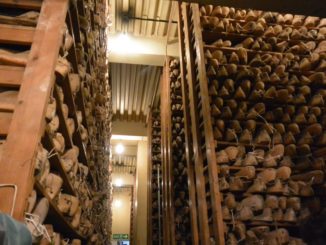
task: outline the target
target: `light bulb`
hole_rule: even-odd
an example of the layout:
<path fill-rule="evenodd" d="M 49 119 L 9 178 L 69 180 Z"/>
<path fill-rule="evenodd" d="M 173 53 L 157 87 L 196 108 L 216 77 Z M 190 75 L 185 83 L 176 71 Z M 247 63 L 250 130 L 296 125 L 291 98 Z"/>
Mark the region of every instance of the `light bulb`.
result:
<path fill-rule="evenodd" d="M 115 182 L 115 186 L 120 187 L 123 185 L 123 180 L 119 178 L 119 180 L 118 178 Z"/>
<path fill-rule="evenodd" d="M 114 202 L 114 206 L 117 208 L 121 207 L 122 205 L 122 204 L 121 200 L 115 200 Z"/>
<path fill-rule="evenodd" d="M 124 146 L 120 143 L 116 145 L 115 150 L 117 154 L 122 154 L 124 151 Z"/>

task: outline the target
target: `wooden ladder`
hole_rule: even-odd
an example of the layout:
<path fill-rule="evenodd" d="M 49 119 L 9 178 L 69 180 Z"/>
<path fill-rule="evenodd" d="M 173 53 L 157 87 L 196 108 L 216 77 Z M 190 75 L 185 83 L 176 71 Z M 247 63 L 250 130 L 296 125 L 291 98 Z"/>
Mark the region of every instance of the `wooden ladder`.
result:
<path fill-rule="evenodd" d="M 51 89 L 53 87 L 55 76 L 54 72 L 62 40 L 62 29 L 64 25 L 68 8 L 69 0 L 58 0 L 54 1 L 48 0 L 0 0 L 0 7 L 7 11 L 20 9 L 40 11 L 40 14 L 36 25 L 27 26 L 22 23 L 15 24 L 11 17 L 0 16 L 0 47 L 5 49 L 13 48 L 18 51 L 25 50 L 29 50 L 29 54 L 27 58 L 23 63 L 19 62 L 6 62 L 4 56 L 0 61 L 0 85 L 1 89 L 18 91 L 18 97 L 9 102 L 3 101 L 0 102 L 0 134 L 4 142 L 2 156 L 0 162 L 0 183 L 13 184 L 17 186 L 17 198 L 13 204 L 12 200 L 13 192 L 9 189 L 0 189 L 0 211 L 7 213 L 11 210 L 12 205 L 15 205 L 13 216 L 19 220 L 23 220 L 27 203 L 27 199 L 33 188 L 34 182 L 34 163 L 35 153 L 43 133 L 45 124 L 44 117 Z"/>

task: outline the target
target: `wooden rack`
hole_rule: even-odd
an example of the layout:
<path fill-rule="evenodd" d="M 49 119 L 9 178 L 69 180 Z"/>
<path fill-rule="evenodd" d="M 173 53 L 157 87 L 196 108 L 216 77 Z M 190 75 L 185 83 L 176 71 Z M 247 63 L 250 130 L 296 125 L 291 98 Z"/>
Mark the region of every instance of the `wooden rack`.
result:
<path fill-rule="evenodd" d="M 31 51 L 26 65 L 24 65 L 24 71 L 20 69 L 15 80 L 20 78 L 19 85 L 19 96 L 10 122 L 6 121 L 10 124 L 7 134 L 4 152 L 0 163 L 1 173 L 8 173 L 0 175 L 0 183 L 15 183 L 18 188 L 18 192 L 14 216 L 22 221 L 26 204 L 26 198 L 32 190 L 33 182 L 31 176 L 33 176 L 34 168 L 33 160 L 37 146 L 44 129 L 44 114 L 51 88 L 54 82 L 54 71 L 61 42 L 62 37 L 61 33 L 57 31 L 63 26 L 68 5 L 68 1 L 44 1 L 40 10 L 41 5 L 37 6 L 41 12 L 38 23 L 52 23 L 47 27 L 39 24 L 30 35 L 29 42 L 24 43 Z M 13 27 L 4 26 L 5 31 L 1 31 L 1 44 L 13 44 L 20 45 L 22 42 L 17 41 L 17 37 L 26 35 L 22 29 Z M 13 204 L 10 203 L 12 193 L 3 191 L 1 192 L 2 200 L 8 200 L 0 203 L 0 209 L 7 212 L 9 207 Z M 12 74 L 18 68 L 5 67 L 5 72 L 9 70 Z M 6 32 L 15 33 L 6 37 Z M 51 22 L 52 18 L 57 18 L 57 21 Z M 17 173 L 21 173 L 21 176 L 17 177 Z M 42 58 L 48 61 L 43 63 Z M 21 4 L 25 7 L 27 5 Z M 30 120 L 33 118 L 37 120 Z"/>
<path fill-rule="evenodd" d="M 20 13 L 32 10 L 39 12 L 38 21 L 12 16 L 0 16 L 0 48 L 16 52 L 29 51 L 28 56 L 23 54 L 13 61 L 0 53 L 0 88 L 12 91 L 18 91 L 18 95 L 14 102 L 0 102 L 0 113 L 1 136 L 4 141 L 0 164 L 0 183 L 15 184 L 18 190 L 16 202 L 11 203 L 13 193 L 9 190 L 0 190 L 0 211 L 8 213 L 14 204 L 14 218 L 22 221 L 25 215 L 27 200 L 33 188 L 37 190 L 39 198 L 44 197 L 50 201 L 50 209 L 46 222 L 52 224 L 55 231 L 60 232 L 69 239 L 78 238 L 85 242 L 89 239 L 108 245 L 111 237 L 111 210 L 109 204 L 112 200 L 111 173 L 109 169 L 109 142 L 111 135 L 111 120 L 112 114 L 108 67 L 106 56 L 106 21 L 107 7 L 105 1 L 88 1 L 78 0 L 76 5 L 66 0 L 20 0 L 16 1 L 0 0 L 0 8 L 11 9 L 8 13 Z M 50 169 L 60 176 L 63 181 L 62 189 L 64 193 L 79 197 L 84 216 L 96 228 L 91 233 L 79 228 L 73 228 L 69 218 L 60 213 L 55 198 L 51 199 L 42 185 L 34 176 L 35 162 L 40 143 L 49 153 Z M 62 161 L 62 153 L 55 149 L 54 134 L 61 133 L 65 142 L 65 151 L 75 146 L 79 149 L 78 161 L 90 170 L 83 182 L 88 190 L 88 195 L 82 195 L 73 178 L 80 178 L 81 172 L 72 177 L 70 173 L 65 172 Z M 45 117 L 49 101 L 54 99 L 56 103 L 56 113 L 60 126 L 51 133 Z M 68 72 L 58 72 L 58 56 L 65 57 L 69 64 Z M 73 92 L 73 79 L 70 75 L 77 77 L 80 81 L 78 92 Z M 67 35 L 72 36 L 72 46 L 65 51 L 64 42 Z M 84 202 L 94 199 L 93 209 L 89 211 Z M 67 120 L 76 126 L 72 132 Z M 88 39 L 88 35 L 93 35 L 93 39 Z M 99 195 L 106 197 L 98 199 Z M 104 219 L 96 218 L 98 215 Z"/>
<path fill-rule="evenodd" d="M 161 117 L 166 119 L 162 122 L 163 134 L 165 139 L 164 144 L 163 169 L 165 169 L 163 182 L 166 186 L 167 194 L 165 195 L 166 211 L 168 215 L 165 228 L 166 232 L 164 238 L 165 243 L 168 239 L 172 245 L 181 243 L 190 244 L 198 244 L 198 235 L 196 203 L 194 177 L 194 169 L 192 153 L 189 149 L 188 143 L 190 142 L 189 121 L 189 114 L 188 109 L 184 115 L 186 105 L 188 105 L 184 95 L 185 92 L 183 84 L 184 79 L 179 60 L 167 56 L 163 71 L 161 102 Z"/>
<path fill-rule="evenodd" d="M 210 9 L 202 10 L 198 4 L 178 3 L 178 24 L 180 59 L 180 97 L 175 98 L 173 85 L 171 89 L 171 58 L 167 57 L 163 71 L 161 93 L 162 152 L 163 166 L 163 218 L 164 244 L 179 244 L 178 227 L 175 222 L 177 215 L 174 205 L 177 190 L 174 185 L 180 176 L 175 170 L 176 164 L 173 159 L 178 155 L 173 150 L 173 144 L 175 139 L 172 106 L 182 104 L 181 111 L 174 114 L 183 118 L 185 144 L 177 149 L 184 152 L 187 169 L 187 189 L 191 230 L 181 238 L 185 241 L 191 234 L 191 240 L 184 243 L 189 244 L 229 244 L 231 237 L 240 235 L 231 231 L 232 225 L 239 224 L 239 219 L 233 223 L 225 217 L 225 206 L 224 199 L 226 193 L 233 194 L 239 203 L 248 195 L 247 188 L 253 184 L 253 180 L 247 180 L 245 189 L 237 191 L 220 190 L 223 179 L 228 181 L 246 166 L 234 165 L 235 161 L 231 160 L 222 164 L 219 162 L 224 150 L 229 147 L 245 147 L 245 156 L 255 149 L 264 150 L 264 158 L 273 148 L 275 143 L 270 143 L 278 136 L 285 148 L 284 156 L 293 161 L 294 165 L 290 166 L 292 173 L 289 179 L 293 182 L 303 178 L 300 174 L 316 174 L 320 179 L 312 184 L 315 196 L 305 196 L 300 194 L 281 192 L 273 194 L 279 198 L 299 197 L 303 210 L 310 206 L 311 200 L 318 199 L 324 208 L 326 203 L 320 194 L 325 185 L 324 169 L 318 165 L 302 166 L 302 159 L 310 155 L 314 160 L 325 161 L 325 148 L 323 139 L 326 129 L 324 112 L 325 106 L 324 102 L 316 103 L 311 106 L 311 101 L 317 96 L 325 97 L 325 83 L 316 81 L 307 82 L 310 90 L 305 97 L 306 102 L 293 100 L 305 86 L 303 75 L 308 77 L 317 73 L 314 67 L 303 71 L 294 63 L 285 64 L 285 76 L 297 76 L 300 82 L 288 84 L 283 76 L 279 82 L 264 81 L 264 92 L 271 88 L 275 88 L 276 94 L 285 89 L 289 89 L 285 99 L 264 97 L 257 99 L 250 97 L 261 78 L 252 73 L 246 76 L 251 86 L 244 99 L 238 99 L 235 95 L 235 91 L 242 86 L 242 80 L 236 76 L 240 70 L 257 71 L 257 67 L 249 63 L 259 55 L 269 55 L 283 59 L 291 51 L 299 63 L 306 58 L 310 58 L 311 50 L 298 51 L 294 46 L 313 40 L 308 38 L 292 39 L 287 40 L 287 49 L 283 53 L 273 46 L 263 51 L 244 47 L 249 62 L 232 63 L 238 70 L 234 73 L 219 75 L 220 70 L 231 67 L 230 56 L 239 52 L 239 45 L 248 38 L 265 42 L 271 40 L 261 34 L 249 33 L 242 30 L 237 33 L 228 33 L 224 30 L 218 31 L 211 26 L 203 26 L 203 12 Z M 242 135 L 242 131 L 234 131 L 235 137 L 231 140 L 227 139 L 226 129 L 234 130 L 236 120 L 243 131 L 250 121 L 255 120 L 255 127 L 252 132 L 253 139 L 258 138 L 262 130 L 270 131 L 271 142 L 259 143 L 239 140 Z M 266 225 L 273 231 L 279 227 L 288 229 L 290 235 L 300 237 L 297 222 L 277 221 L 279 222 L 257 221 L 242 221 L 247 229 L 257 226 Z M 243 113 L 247 114 L 258 104 L 263 104 L 264 110 L 255 118 L 238 117 L 239 109 L 246 108 Z M 304 135 L 312 124 L 319 124 L 321 132 L 309 141 L 305 141 Z M 218 20 L 227 23 L 238 24 L 243 27 L 249 22 L 242 19 L 235 20 L 233 16 L 218 16 Z M 229 96 L 218 95 L 226 79 L 233 79 L 233 89 L 228 88 Z M 257 175 L 269 168 L 278 168 L 283 157 L 277 160 L 277 167 L 264 167 L 261 163 L 254 167 Z M 293 131 L 293 122 L 297 123 L 299 132 L 290 140 L 285 141 L 285 135 Z M 316 115 L 311 119 L 302 120 L 297 115 L 303 111 Z M 223 60 L 211 61 L 209 55 L 218 49 L 220 53 L 214 53 L 215 56 L 222 54 Z M 220 39 L 231 43 L 227 47 L 214 46 L 213 43 Z M 271 70 L 266 72 L 271 75 L 276 71 L 277 65 L 270 65 Z M 281 25 L 285 28 L 299 29 L 303 26 Z M 267 191 L 251 193 L 266 197 Z M 265 28 L 277 26 L 276 24 L 267 22 Z M 315 27 L 308 27 L 307 31 L 320 31 Z M 278 37 L 273 40 L 279 43 L 286 39 Z M 282 183 L 288 186 L 289 180 L 285 179 Z M 310 209 L 312 214 L 320 211 Z M 284 133 L 281 129 L 280 125 L 284 126 Z M 301 141 L 307 144 L 303 148 Z M 274 116 L 281 114 L 288 117 Z M 214 85 L 216 92 L 211 90 Z M 317 45 L 324 39 L 319 39 Z M 297 153 L 290 152 L 297 149 Z M 300 167 L 294 166 L 301 163 Z M 295 215 L 300 215 L 296 210 Z M 220 134 L 215 133 L 220 130 Z"/>
<path fill-rule="evenodd" d="M 156 109 L 152 109 L 149 114 L 147 125 L 148 125 L 148 168 L 148 218 L 147 222 L 148 226 L 148 231 L 147 236 L 148 244 L 157 245 L 163 245 L 163 240 L 163 197 L 164 193 L 162 190 L 162 151 L 161 144 L 162 140 L 161 129 L 161 124 L 160 111 Z"/>

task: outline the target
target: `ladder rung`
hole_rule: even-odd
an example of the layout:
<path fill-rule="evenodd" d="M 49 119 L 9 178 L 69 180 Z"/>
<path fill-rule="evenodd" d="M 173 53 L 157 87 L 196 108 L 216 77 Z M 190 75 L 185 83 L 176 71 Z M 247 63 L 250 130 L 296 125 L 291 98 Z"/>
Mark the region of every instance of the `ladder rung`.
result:
<path fill-rule="evenodd" d="M 25 68 L 23 67 L 8 66 L 0 65 L 0 88 L 1 86 L 10 87 L 19 87 L 21 84 L 22 79 Z"/>
<path fill-rule="evenodd" d="M 6 136 L 8 134 L 9 128 L 12 118 L 13 113 L 11 112 L 0 112 L 0 136 Z"/>
<path fill-rule="evenodd" d="M 33 40 L 35 30 L 36 29 L 32 27 L 20 26 L 12 25 L 0 24 L 0 43 L 12 44 L 27 45 L 31 45 Z"/>
<path fill-rule="evenodd" d="M 41 8 L 42 4 L 42 0 L 0 0 L 0 6 L 10 7 L 15 8 L 29 9 L 38 10 Z"/>

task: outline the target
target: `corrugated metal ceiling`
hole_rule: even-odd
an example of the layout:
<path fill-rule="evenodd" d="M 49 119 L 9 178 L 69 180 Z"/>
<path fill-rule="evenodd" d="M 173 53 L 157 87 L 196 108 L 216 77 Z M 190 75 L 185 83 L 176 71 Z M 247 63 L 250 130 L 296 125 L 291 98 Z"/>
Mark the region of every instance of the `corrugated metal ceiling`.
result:
<path fill-rule="evenodd" d="M 126 32 L 132 34 L 136 36 L 152 36 L 163 37 L 167 35 L 168 27 L 168 23 L 164 22 L 169 20 L 170 14 L 172 7 L 172 1 L 166 0 L 109 0 L 112 11 L 112 22 L 113 24 L 110 30 L 112 32 Z M 177 25 L 171 25 L 171 29 L 170 36 L 177 36 Z M 172 17 L 173 20 L 176 20 L 176 13 L 174 13 Z"/>
<path fill-rule="evenodd" d="M 116 173 L 135 174 L 136 172 L 137 157 L 136 156 L 126 155 L 112 155 L 112 162 L 113 172 Z"/>
<path fill-rule="evenodd" d="M 162 69 L 161 67 L 115 63 L 110 63 L 110 72 L 112 87 L 113 110 L 114 120 L 140 121 L 145 122 L 151 104 L 158 86 Z M 112 25 L 110 28 L 110 33 L 126 33 L 140 37 L 157 37 L 164 41 L 165 45 L 168 31 L 168 21 L 170 17 L 170 13 L 172 10 L 172 20 L 176 21 L 176 11 L 173 11 L 173 2 L 168 0 L 109 0 L 111 8 L 111 15 Z M 177 24 L 175 23 L 170 26 L 169 34 L 169 38 L 177 37 Z M 155 100 L 157 103 L 157 96 Z"/>
<path fill-rule="evenodd" d="M 157 90 L 159 85 L 159 81 L 163 68 L 155 66 L 135 65 L 129 64 L 111 63 L 110 66 L 111 83 L 112 91 L 112 104 L 114 119 L 133 121 L 141 121 L 145 122 L 147 115 L 155 93 Z"/>

